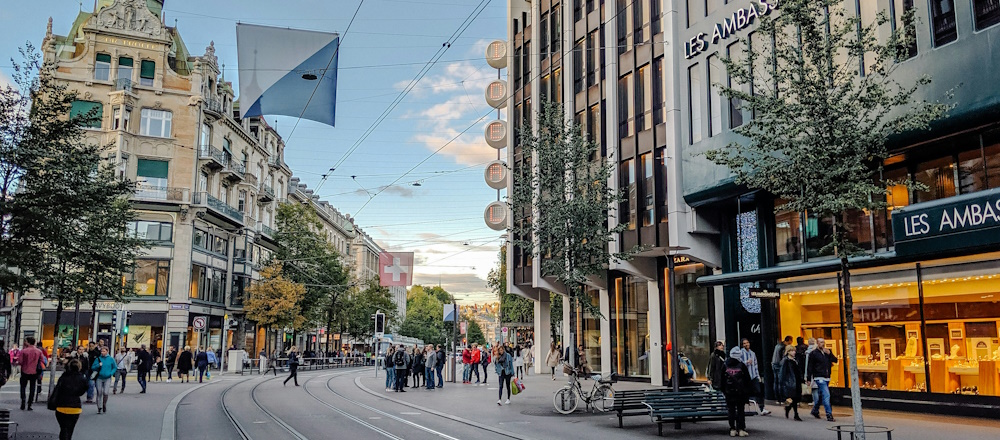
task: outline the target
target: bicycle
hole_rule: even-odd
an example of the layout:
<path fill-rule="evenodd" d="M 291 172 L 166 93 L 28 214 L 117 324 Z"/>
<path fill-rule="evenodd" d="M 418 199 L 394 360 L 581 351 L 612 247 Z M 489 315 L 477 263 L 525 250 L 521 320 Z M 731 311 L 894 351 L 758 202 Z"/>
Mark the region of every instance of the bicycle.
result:
<path fill-rule="evenodd" d="M 614 393 L 611 384 L 615 382 L 615 372 L 603 377 L 598 374 L 587 375 L 587 378 L 594 380 L 593 386 L 589 392 L 585 392 L 582 387 L 578 376 L 585 372 L 570 367 L 567 363 L 563 362 L 564 369 L 569 369 L 570 380 L 569 384 L 557 391 L 554 396 L 553 401 L 556 411 L 562 414 L 570 414 L 576 410 L 581 399 L 586 403 L 588 412 L 593 408 L 603 413 L 610 409 Z"/>

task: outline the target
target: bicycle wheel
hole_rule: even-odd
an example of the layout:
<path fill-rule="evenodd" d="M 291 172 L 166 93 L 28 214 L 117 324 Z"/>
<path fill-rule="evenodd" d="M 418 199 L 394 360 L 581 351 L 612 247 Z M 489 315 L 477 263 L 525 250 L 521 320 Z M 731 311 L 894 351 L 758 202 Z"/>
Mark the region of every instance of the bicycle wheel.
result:
<path fill-rule="evenodd" d="M 556 411 L 562 414 L 570 414 L 576 410 L 579 402 L 579 397 L 575 389 L 567 386 L 557 391 L 554 396 L 553 401 Z"/>
<path fill-rule="evenodd" d="M 606 412 L 613 406 L 614 392 L 611 386 L 606 384 L 599 386 L 591 397 L 591 400 L 594 408 L 601 412 Z"/>

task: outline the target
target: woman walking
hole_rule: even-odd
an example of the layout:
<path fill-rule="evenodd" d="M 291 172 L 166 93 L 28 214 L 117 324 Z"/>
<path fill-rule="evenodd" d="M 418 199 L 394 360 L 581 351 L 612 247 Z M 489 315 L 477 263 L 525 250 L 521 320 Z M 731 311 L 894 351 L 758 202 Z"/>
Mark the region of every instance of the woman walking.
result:
<path fill-rule="evenodd" d="M 66 366 L 66 370 L 57 381 L 54 394 L 55 416 L 60 428 L 59 440 L 71 440 L 76 425 L 82 412 L 82 406 L 80 397 L 86 393 L 89 387 L 88 380 L 81 372 L 82 366 L 79 360 L 73 358 Z"/>
<path fill-rule="evenodd" d="M 505 388 L 507 392 L 507 397 L 506 404 L 510 404 L 510 395 L 511 379 L 514 373 L 513 364 L 513 359 L 504 347 L 497 347 L 493 356 L 495 366 L 495 370 L 499 378 L 499 387 L 497 404 L 500 405 Z"/>
<path fill-rule="evenodd" d="M 179 354 L 177 360 L 178 378 L 183 382 L 190 382 L 190 372 L 192 368 L 193 355 L 192 355 L 190 346 L 185 346 L 184 351 Z"/>
<path fill-rule="evenodd" d="M 299 363 L 299 357 L 298 352 L 296 346 L 292 346 L 289 351 L 288 356 L 288 365 L 290 374 L 283 383 L 284 386 L 290 380 L 294 380 L 294 386 L 300 386 L 297 382 L 297 370 Z"/>
<path fill-rule="evenodd" d="M 107 402 L 109 397 L 107 393 L 110 381 L 117 371 L 117 364 L 112 356 L 110 356 L 108 347 L 101 347 L 101 356 L 93 360 L 91 367 L 91 371 L 95 371 L 97 375 L 95 387 L 97 392 L 96 396 L 98 407 L 98 414 L 106 413 L 107 409 Z"/>
<path fill-rule="evenodd" d="M 209 363 L 207 352 L 204 350 L 200 350 L 200 348 L 196 348 L 197 354 L 194 359 L 195 359 L 195 364 L 198 370 L 199 374 L 199 383 L 203 383 L 203 379 Z"/>
<path fill-rule="evenodd" d="M 802 397 L 802 388 L 803 380 L 802 373 L 798 366 L 796 359 L 796 346 L 788 345 L 785 349 L 785 356 L 780 362 L 778 379 L 777 380 L 781 396 L 785 398 L 785 410 L 786 420 L 789 416 L 790 411 L 794 410 L 794 420 L 798 421 L 802 421 L 797 410 Z"/>
<path fill-rule="evenodd" d="M 555 375 L 555 369 L 559 364 L 560 358 L 561 358 L 559 349 L 557 347 L 555 341 L 550 344 L 550 349 L 547 354 L 546 359 L 546 364 L 550 369 L 551 377 L 553 381 L 556 380 Z"/>
<path fill-rule="evenodd" d="M 514 355 L 513 364 L 515 368 L 515 374 L 519 379 L 523 379 L 524 361 L 522 354 L 522 349 L 520 345 L 516 345 L 514 349 Z"/>
<path fill-rule="evenodd" d="M 523 350 L 523 356 L 524 368 L 525 374 L 529 375 L 534 362 L 534 350 L 532 346 L 528 344 Z"/>
<path fill-rule="evenodd" d="M 172 377 L 173 371 L 177 361 L 177 352 L 175 347 L 171 346 L 165 355 L 164 364 L 167 371 L 167 383 L 170 383 L 172 381 Z"/>

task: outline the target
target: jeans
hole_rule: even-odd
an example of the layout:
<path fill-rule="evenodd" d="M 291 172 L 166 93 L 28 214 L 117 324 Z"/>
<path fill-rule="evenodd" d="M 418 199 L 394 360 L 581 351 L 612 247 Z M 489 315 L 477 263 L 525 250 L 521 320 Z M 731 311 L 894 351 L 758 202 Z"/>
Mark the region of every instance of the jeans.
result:
<path fill-rule="evenodd" d="M 443 366 L 443 365 L 436 366 L 437 383 L 436 387 L 440 388 L 443 387 L 443 383 L 444 383 L 442 374 Z"/>
<path fill-rule="evenodd" d="M 746 431 L 746 425 L 745 406 L 741 399 L 735 399 L 737 398 L 729 399 L 727 397 L 726 406 L 727 404 L 729 426 L 731 430 L 737 430 Z"/>
<path fill-rule="evenodd" d="M 22 373 L 20 379 L 20 394 L 22 406 L 26 401 L 29 408 L 35 399 L 36 387 L 39 375 L 37 374 L 28 374 Z M 26 400 L 26 386 L 29 392 Z"/>
<path fill-rule="evenodd" d="M 294 381 L 295 386 L 299 385 L 297 381 L 297 372 L 298 364 L 288 364 L 290 375 L 285 379 L 284 383 L 286 383 L 290 380 Z"/>
<path fill-rule="evenodd" d="M 395 387 L 395 369 L 393 368 L 389 368 L 385 370 L 386 372 L 386 379 L 385 383 L 386 385 L 386 389 L 389 389 L 391 387 Z"/>
<path fill-rule="evenodd" d="M 507 392 L 507 399 L 510 400 L 511 390 L 511 383 L 512 375 L 500 373 L 499 376 L 499 380 L 498 401 L 502 398 L 505 388 Z"/>
<path fill-rule="evenodd" d="M 122 387 L 121 389 L 124 393 L 125 388 L 127 373 L 127 369 L 118 369 L 114 375 L 115 381 L 113 385 L 113 389 L 118 389 L 118 383 L 120 379 L 122 383 Z M 92 385 L 95 381 L 91 381 Z"/>
<path fill-rule="evenodd" d="M 471 368 L 470 364 L 463 364 L 463 383 L 470 382 L 471 376 Z"/>
<path fill-rule="evenodd" d="M 146 387 L 149 371 L 145 371 L 141 370 L 137 372 L 137 380 L 142 389 L 142 393 L 146 391 Z"/>
<path fill-rule="evenodd" d="M 55 414 L 56 419 L 60 428 L 59 439 L 62 440 L 71 440 L 73 435 L 74 430 L 80 416 L 79 414 L 65 414 L 57 411 Z"/>
<path fill-rule="evenodd" d="M 477 380 L 476 381 L 477 383 L 480 382 L 479 365 L 478 363 L 472 363 L 471 366 L 472 371 L 475 375 Z M 471 373 L 469 379 L 471 382 Z"/>
<path fill-rule="evenodd" d="M 483 365 L 482 363 L 483 376 L 482 383 L 486 383 L 488 379 L 488 372 L 487 370 L 488 364 L 484 363 Z"/>
<path fill-rule="evenodd" d="M 172 373 L 174 368 L 174 364 L 165 364 L 168 375 L 167 380 L 172 380 Z"/>
<path fill-rule="evenodd" d="M 432 389 L 435 387 L 434 382 L 434 367 L 425 367 L 425 373 L 424 371 L 426 386 L 427 389 Z"/>
<path fill-rule="evenodd" d="M 203 378 L 205 374 L 206 370 L 208 366 L 206 365 L 198 365 L 199 377 L 199 383 L 203 383 Z"/>
<path fill-rule="evenodd" d="M 87 396 L 86 400 L 89 401 L 93 400 L 94 395 L 95 391 L 95 381 L 89 379 L 90 374 L 87 374 L 88 380 L 88 389 L 86 395 Z"/>
<path fill-rule="evenodd" d="M 406 369 L 396 369 L 395 374 L 395 391 L 405 391 L 405 387 L 406 379 L 408 376 Z"/>
<path fill-rule="evenodd" d="M 813 392 L 814 399 L 812 413 L 814 414 L 818 414 L 819 405 L 821 401 L 826 413 L 827 417 L 832 417 L 832 410 L 830 401 L 829 382 L 829 378 L 815 378 L 814 381 L 817 387 Z"/>
<path fill-rule="evenodd" d="M 757 378 L 752 381 L 755 392 L 752 398 L 756 403 L 760 411 L 763 411 L 765 402 L 764 395 L 764 383 L 761 378 Z"/>

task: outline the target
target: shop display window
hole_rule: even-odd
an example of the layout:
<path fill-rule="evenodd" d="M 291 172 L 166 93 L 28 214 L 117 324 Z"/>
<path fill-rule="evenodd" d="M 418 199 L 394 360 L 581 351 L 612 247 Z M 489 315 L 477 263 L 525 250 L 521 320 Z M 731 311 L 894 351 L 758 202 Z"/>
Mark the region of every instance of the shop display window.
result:
<path fill-rule="evenodd" d="M 956 195 L 955 172 L 955 164 L 951 156 L 920 163 L 917 166 L 914 175 L 914 180 L 923 184 L 926 188 L 917 190 L 913 192 L 914 203 L 923 202 L 951 197 Z"/>
<path fill-rule="evenodd" d="M 775 214 L 775 247 L 777 254 L 777 259 L 778 263 L 791 262 L 801 262 L 802 258 L 801 252 L 802 246 L 801 215 L 799 212 L 787 211 L 782 211 Z M 776 207 L 783 205 L 786 202 L 779 200 L 774 202 Z"/>
<path fill-rule="evenodd" d="M 579 344 L 583 345 L 584 351 L 588 366 L 596 373 L 601 373 L 601 351 L 600 318 L 587 312 L 581 307 L 577 306 L 571 310 L 571 321 L 573 326 L 575 326 L 575 333 Z M 585 295 L 581 300 L 589 300 L 595 308 L 599 308 L 599 291 L 595 290 L 588 290 Z"/>
<path fill-rule="evenodd" d="M 675 309 L 674 318 L 676 323 L 678 340 L 675 345 L 679 355 L 686 357 L 694 368 L 693 378 L 697 380 L 707 380 L 706 371 L 709 363 L 714 336 L 710 318 L 713 314 L 711 288 L 698 286 L 695 280 L 699 277 L 712 273 L 702 263 L 677 265 L 674 271 L 674 284 L 675 292 L 673 305 Z M 669 296 L 665 295 L 664 305 L 670 304 Z M 669 335 L 669 329 L 665 325 L 664 334 Z M 664 279 L 667 279 L 667 269 L 664 269 Z"/>
<path fill-rule="evenodd" d="M 610 299 L 610 320 L 612 344 L 612 369 L 621 376 L 636 377 L 649 377 L 650 373 L 649 366 L 649 326 L 648 289 L 646 280 L 630 277 L 615 278 L 614 290 Z"/>

